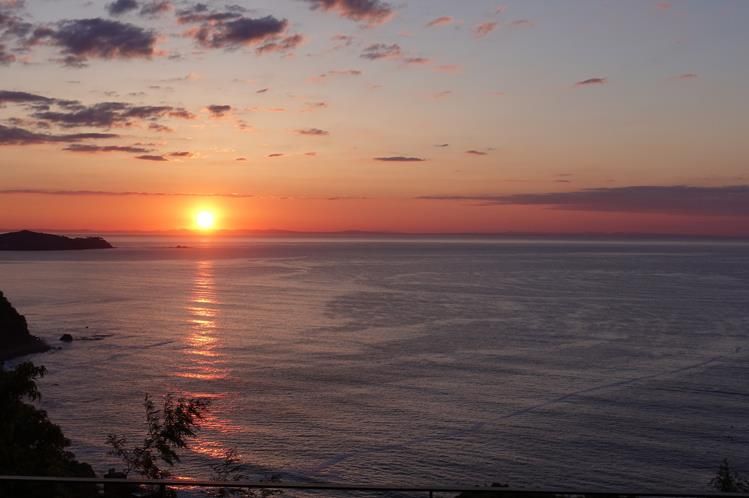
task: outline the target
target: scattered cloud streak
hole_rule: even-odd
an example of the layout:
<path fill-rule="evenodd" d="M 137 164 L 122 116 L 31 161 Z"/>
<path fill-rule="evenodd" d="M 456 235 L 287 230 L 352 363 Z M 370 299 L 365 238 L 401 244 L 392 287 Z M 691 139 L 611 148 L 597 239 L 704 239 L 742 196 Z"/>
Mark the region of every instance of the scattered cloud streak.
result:
<path fill-rule="evenodd" d="M 398 44 L 390 44 L 376 43 L 370 45 L 364 49 L 359 57 L 371 60 L 388 59 L 396 58 L 400 57 L 402 53 L 401 48 Z"/>
<path fill-rule="evenodd" d="M 219 105 L 213 104 L 215 105 L 208 105 L 207 109 L 213 118 L 219 118 L 223 117 L 233 110 L 231 105 Z"/>
<path fill-rule="evenodd" d="M 604 85 L 608 83 L 608 79 L 603 77 L 594 77 L 590 78 L 576 82 L 575 85 L 576 87 L 593 86 L 599 86 Z"/>
<path fill-rule="evenodd" d="M 203 193 L 181 192 L 150 192 L 128 191 L 110 191 L 88 190 L 60 190 L 30 189 L 10 189 L 0 190 L 0 195 L 38 195 L 61 196 L 113 196 L 117 197 L 122 196 L 129 197 L 133 196 L 158 197 L 216 197 L 239 198 L 251 198 L 255 195 L 238 193 Z"/>
<path fill-rule="evenodd" d="M 168 161 L 168 159 L 162 155 L 154 155 L 144 154 L 146 155 L 142 155 L 136 156 L 136 159 L 148 161 L 160 162 L 164 162 Z"/>
<path fill-rule="evenodd" d="M 297 134 L 308 136 L 327 136 L 331 134 L 328 131 L 317 128 L 307 128 L 305 129 L 300 129 L 296 130 Z"/>
<path fill-rule="evenodd" d="M 75 143 L 67 146 L 63 150 L 74 152 L 94 154 L 96 153 L 119 152 L 138 154 L 143 154 L 151 151 L 150 149 L 134 146 L 101 146 L 85 144 L 79 144 Z"/>
<path fill-rule="evenodd" d="M 380 157 L 375 157 L 374 160 L 385 162 L 422 162 L 427 160 L 421 157 L 405 156 L 382 156 Z"/>
<path fill-rule="evenodd" d="M 73 142 L 82 140 L 97 139 L 106 139 L 117 138 L 119 135 L 108 133 L 93 133 L 59 134 L 61 135 L 42 133 L 36 132 L 17 127 L 8 127 L 0 124 L 0 146 L 7 145 L 30 145 L 65 142 Z"/>
<path fill-rule="evenodd" d="M 568 192 L 560 192 L 475 196 L 425 196 L 421 199 L 464 201 L 473 201 L 488 205 L 533 205 L 572 211 L 641 213 L 681 215 L 716 216 L 749 216 L 749 185 L 739 185 L 712 187 L 674 185 L 672 186 L 632 186 L 608 188 L 591 188 Z"/>

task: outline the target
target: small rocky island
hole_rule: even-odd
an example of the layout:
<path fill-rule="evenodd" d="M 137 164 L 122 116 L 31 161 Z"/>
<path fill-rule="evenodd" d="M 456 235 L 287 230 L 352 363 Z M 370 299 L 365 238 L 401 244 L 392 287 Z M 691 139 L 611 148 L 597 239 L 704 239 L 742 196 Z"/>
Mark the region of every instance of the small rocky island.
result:
<path fill-rule="evenodd" d="M 74 238 L 51 234 L 23 230 L 23 231 L 12 232 L 0 234 L 0 251 L 42 251 L 65 250 L 106 249 L 114 248 L 111 244 L 101 237 L 94 237 Z"/>
<path fill-rule="evenodd" d="M 11 304 L 4 295 L 0 291 L 0 361 L 6 360 L 11 358 L 28 354 L 46 351 L 50 349 L 48 345 L 40 339 L 30 334 L 25 317 L 19 313 Z"/>

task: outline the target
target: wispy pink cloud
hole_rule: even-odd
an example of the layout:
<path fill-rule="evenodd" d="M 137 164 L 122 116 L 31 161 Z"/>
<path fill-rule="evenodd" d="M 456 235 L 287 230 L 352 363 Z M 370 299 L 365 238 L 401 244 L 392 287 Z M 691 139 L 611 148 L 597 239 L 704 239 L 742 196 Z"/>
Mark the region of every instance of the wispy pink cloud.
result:
<path fill-rule="evenodd" d="M 453 17 L 449 16 L 442 16 L 434 19 L 427 23 L 425 27 L 434 27 L 445 26 L 453 23 L 454 21 Z"/>
<path fill-rule="evenodd" d="M 478 25 L 474 28 L 474 32 L 477 37 L 483 37 L 487 35 L 496 29 L 498 25 L 498 23 L 494 21 L 488 21 Z"/>

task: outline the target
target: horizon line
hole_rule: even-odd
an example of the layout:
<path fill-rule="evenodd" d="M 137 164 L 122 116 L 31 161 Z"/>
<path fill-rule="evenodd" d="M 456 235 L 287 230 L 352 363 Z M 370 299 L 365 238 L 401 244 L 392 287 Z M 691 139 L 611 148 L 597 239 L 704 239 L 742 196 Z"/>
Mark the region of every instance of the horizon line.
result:
<path fill-rule="evenodd" d="M 217 229 L 209 231 L 202 231 L 189 228 L 180 228 L 164 230 L 110 230 L 54 228 L 0 228 L 0 234 L 22 231 L 29 231 L 58 234 L 69 234 L 94 235 L 99 234 L 119 236 L 182 236 L 186 235 L 208 237 L 228 237 L 273 235 L 278 236 L 386 236 L 409 237 L 516 237 L 550 238 L 555 237 L 563 238 L 567 237 L 572 238 L 588 237 L 595 238 L 652 238 L 749 240 L 749 234 L 713 234 L 674 232 L 591 232 L 577 231 L 565 232 L 501 231 L 450 231 L 446 232 L 418 231 L 362 230 L 357 229 L 325 231 L 315 230 L 311 231 L 279 229 Z"/>

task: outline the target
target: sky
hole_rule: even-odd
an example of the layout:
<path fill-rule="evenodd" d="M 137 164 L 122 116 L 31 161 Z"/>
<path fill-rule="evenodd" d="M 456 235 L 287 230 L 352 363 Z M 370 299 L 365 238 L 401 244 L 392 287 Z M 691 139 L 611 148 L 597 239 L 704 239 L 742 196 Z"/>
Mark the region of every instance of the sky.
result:
<path fill-rule="evenodd" d="M 749 2 L 742 0 L 577 0 L 555 1 L 515 0 L 242 0 L 195 2 L 188 0 L 0 0 L 0 229 L 167 231 L 193 227 L 197 211 L 214 212 L 219 230 L 245 230 L 442 232 L 633 233 L 749 235 L 749 54 Z"/>

